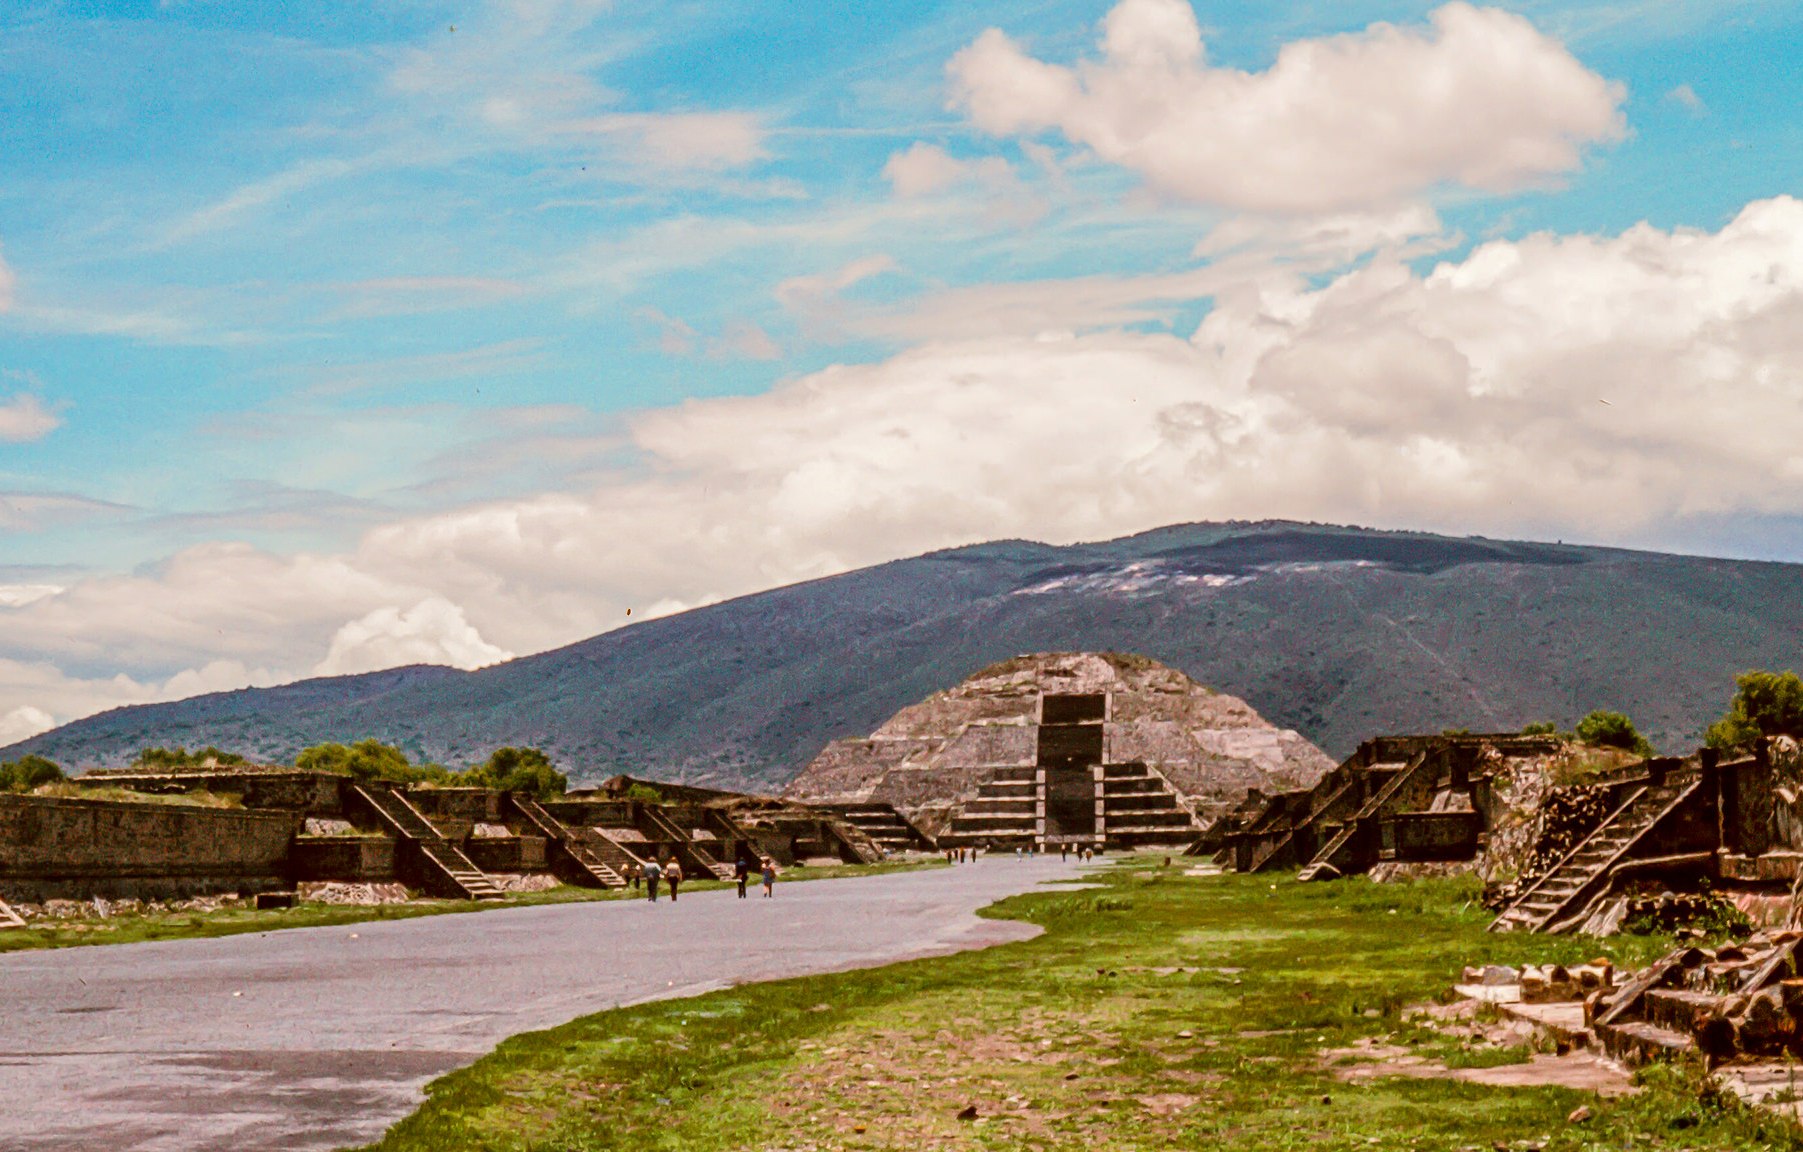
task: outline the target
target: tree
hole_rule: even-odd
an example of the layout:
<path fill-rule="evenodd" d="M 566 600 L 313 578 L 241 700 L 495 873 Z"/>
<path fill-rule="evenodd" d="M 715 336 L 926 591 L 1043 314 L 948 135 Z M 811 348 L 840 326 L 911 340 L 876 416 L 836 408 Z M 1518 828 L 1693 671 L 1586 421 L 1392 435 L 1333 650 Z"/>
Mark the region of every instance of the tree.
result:
<path fill-rule="evenodd" d="M 1623 713 L 1599 710 L 1591 713 L 1578 722 L 1575 733 L 1579 741 L 1593 746 L 1616 748 L 1642 755 L 1651 755 L 1654 749 L 1637 731 L 1631 719 Z"/>
<path fill-rule="evenodd" d="M 27 754 L 17 761 L 0 762 L 0 791 L 29 792 L 44 784 L 65 779 L 65 775 L 60 766 L 46 758 L 35 754 Z"/>
<path fill-rule="evenodd" d="M 239 754 L 223 752 L 213 745 L 190 753 L 182 745 L 172 749 L 163 747 L 147 747 L 141 750 L 133 762 L 134 767 L 162 770 L 170 770 L 189 767 L 232 766 L 246 764 L 246 758 Z"/>
<path fill-rule="evenodd" d="M 413 765 L 400 749 L 369 738 L 350 745 L 327 743 L 307 748 L 296 759 L 296 767 L 303 770 L 329 772 L 349 775 L 361 782 L 381 782 L 407 784 L 428 782 L 451 783 L 454 776 L 438 764 Z"/>
<path fill-rule="evenodd" d="M 1541 721 L 1527 724 L 1522 728 L 1521 733 L 1528 736 L 1555 736 L 1559 733 L 1556 723 L 1552 721 Z"/>
<path fill-rule="evenodd" d="M 567 776 L 556 769 L 547 755 L 537 748 L 508 746 L 497 749 L 485 763 L 474 767 L 463 774 L 463 781 L 474 786 L 529 793 L 544 800 L 564 794 L 568 786 Z"/>
<path fill-rule="evenodd" d="M 1803 679 L 1793 672 L 1774 673 L 1752 669 L 1736 678 L 1737 690 L 1726 713 L 1706 731 L 1705 740 L 1709 747 L 1724 750 L 1744 748 L 1762 737 L 1789 736 L 1803 739 Z"/>

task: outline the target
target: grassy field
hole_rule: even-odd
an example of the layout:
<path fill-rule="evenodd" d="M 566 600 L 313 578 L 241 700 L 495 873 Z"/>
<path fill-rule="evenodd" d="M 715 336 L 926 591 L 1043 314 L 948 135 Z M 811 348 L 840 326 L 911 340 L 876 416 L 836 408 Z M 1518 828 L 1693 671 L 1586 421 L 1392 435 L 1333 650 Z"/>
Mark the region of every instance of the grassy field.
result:
<path fill-rule="evenodd" d="M 1527 1050 L 1489 1050 L 1409 1023 L 1403 1007 L 1441 996 L 1463 963 L 1579 961 L 1600 953 L 1638 964 L 1665 942 L 1638 938 L 1605 942 L 1489 935 L 1469 885 L 1446 881 L 1380 887 L 1359 879 L 1313 886 L 1248 876 L 1196 877 L 1138 860 L 1100 875 L 1101 889 L 1036 893 L 1002 902 L 992 914 L 1035 921 L 1047 930 L 1031 942 L 859 972 L 795 979 L 608 1012 L 507 1041 L 486 1059 L 431 1084 L 427 1103 L 375 1146 L 384 1152 L 646 1150 L 800 1152 L 848 1149 L 920 1150 L 1383 1149 L 1511 1150 L 1803 1148 L 1787 1125 L 1718 1101 L 1692 1069 L 1653 1069 L 1638 1095 L 1609 1099 L 1567 1088 L 1496 1088 L 1442 1079 L 1377 1078 L 1352 1084 L 1336 1077 L 1322 1052 L 1371 1038 L 1430 1051 L 1467 1068 L 1527 1058 Z M 1592 1110 L 1588 1122 L 1567 1121 L 1580 1104 Z"/>
<path fill-rule="evenodd" d="M 544 904 L 643 898 L 632 890 L 602 890 L 561 886 L 542 892 L 514 894 L 501 901 L 420 900 L 403 904 L 362 906 L 303 903 L 293 909 L 257 910 L 244 906 L 212 911 L 174 911 L 62 920 L 35 920 L 26 928 L 0 928 L 0 953 L 65 947 L 213 937 L 296 928 L 330 926 Z M 834 865 L 790 868 L 784 872 L 781 883 L 870 875 L 946 866 L 940 859 L 888 861 L 870 865 Z M 698 891 L 732 887 L 729 881 L 687 881 L 683 889 Z"/>

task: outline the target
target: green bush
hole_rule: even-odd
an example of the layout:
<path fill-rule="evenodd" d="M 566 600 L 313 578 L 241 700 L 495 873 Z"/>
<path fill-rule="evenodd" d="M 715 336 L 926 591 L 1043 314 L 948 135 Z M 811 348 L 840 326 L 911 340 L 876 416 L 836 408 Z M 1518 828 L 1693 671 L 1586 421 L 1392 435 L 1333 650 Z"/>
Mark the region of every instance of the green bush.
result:
<path fill-rule="evenodd" d="M 0 762 L 0 791 L 29 792 L 41 785 L 65 779 L 65 775 L 60 766 L 44 757 L 33 754 L 29 754 L 16 761 Z"/>
<path fill-rule="evenodd" d="M 1521 730 L 1521 734 L 1531 736 L 1558 736 L 1558 729 L 1556 723 L 1552 721 L 1541 721 L 1527 724 Z"/>
<path fill-rule="evenodd" d="M 1651 755 L 1654 749 L 1637 731 L 1631 719 L 1623 713 L 1599 710 L 1591 713 L 1579 721 L 1575 731 L 1577 738 L 1583 743 L 1598 747 L 1616 748 L 1642 755 Z"/>
<path fill-rule="evenodd" d="M 1705 741 L 1712 749 L 1731 750 L 1747 747 L 1761 737 L 1790 736 L 1794 738 L 1803 737 L 1803 681 L 1793 672 L 1774 673 L 1752 669 L 1736 679 L 1737 690 L 1726 713 L 1706 730 Z"/>
<path fill-rule="evenodd" d="M 456 776 L 442 766 L 429 763 L 414 766 L 400 749 L 372 739 L 366 739 L 349 746 L 337 743 L 327 743 L 307 748 L 296 758 L 296 767 L 304 770 L 330 772 L 349 775 L 361 782 L 378 782 L 402 784 L 431 783 L 449 784 L 457 782 Z"/>
<path fill-rule="evenodd" d="M 238 754 L 224 752 L 210 745 L 190 753 L 182 745 L 174 748 L 156 747 L 147 747 L 141 750 L 132 763 L 134 767 L 165 770 L 213 765 L 232 766 L 246 764 L 246 758 Z"/>
<path fill-rule="evenodd" d="M 537 748 L 508 746 L 497 749 L 485 763 L 472 768 L 461 775 L 461 782 L 474 786 L 530 793 L 542 799 L 548 799 L 563 795 L 569 786 L 567 776 L 556 769 L 546 754 Z"/>
<path fill-rule="evenodd" d="M 649 803 L 662 803 L 662 794 L 655 788 L 643 783 L 633 783 L 624 794 L 626 799 Z"/>

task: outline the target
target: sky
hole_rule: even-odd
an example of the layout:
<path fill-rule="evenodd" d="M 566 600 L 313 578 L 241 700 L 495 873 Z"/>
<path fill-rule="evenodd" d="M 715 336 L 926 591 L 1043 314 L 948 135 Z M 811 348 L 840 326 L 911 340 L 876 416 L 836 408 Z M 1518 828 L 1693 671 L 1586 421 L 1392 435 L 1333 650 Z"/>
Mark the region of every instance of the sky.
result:
<path fill-rule="evenodd" d="M 108 707 L 420 662 L 476 667 L 759 589 L 988 538 L 1089 541 L 1195 520 L 1286 518 L 1803 561 L 1803 11 L 1787 0 L 1537 0 L 1520 4 L 1139 0 L 813 5 L 711 0 L 244 5 L 196 1 L 0 3 L 0 745 Z"/>

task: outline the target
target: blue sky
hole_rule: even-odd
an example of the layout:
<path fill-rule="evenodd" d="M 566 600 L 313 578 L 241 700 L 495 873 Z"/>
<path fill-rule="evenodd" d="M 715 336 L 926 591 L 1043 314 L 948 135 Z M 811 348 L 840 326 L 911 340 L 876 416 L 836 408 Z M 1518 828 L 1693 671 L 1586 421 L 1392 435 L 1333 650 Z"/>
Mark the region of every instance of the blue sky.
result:
<path fill-rule="evenodd" d="M 1675 418 L 1597 437 L 1590 408 L 1559 415 L 1536 388 L 1600 364 L 1683 364 L 1659 409 L 1707 400 L 1728 427 L 1767 428 L 1800 386 L 1789 290 L 1700 304 L 1691 344 L 1666 347 L 1614 308 L 1624 291 L 1645 293 L 1651 317 L 1766 260 L 1781 287 L 1795 271 L 1788 198 L 1803 192 L 1803 14 L 1785 2 L 1536 3 L 1481 9 L 1388 3 L 899 3 L 846 10 L 714 0 L 704 4 L 6 4 L 0 12 L 0 736 L 110 703 L 421 659 L 476 664 L 612 627 L 631 604 L 668 610 L 915 550 L 1000 535 L 1074 539 L 1214 516 L 1300 515 L 1452 530 L 1515 532 L 1803 560 L 1803 514 L 1780 482 L 1794 461 L 1779 443 L 1734 462 Z M 1471 369 L 1459 386 L 1521 455 L 1506 461 L 1417 416 L 1438 404 L 1409 392 L 1443 344 Z M 1323 124 L 1369 108 L 1331 131 L 1274 109 L 1281 58 L 1313 44 L 1345 65 L 1306 93 Z M 1510 358 L 1500 334 L 1531 343 L 1549 321 L 1522 302 L 1570 286 L 1547 359 Z M 1442 302 L 1479 277 L 1478 246 L 1524 277 L 1474 305 Z M 1143 404 L 1147 423 L 1092 436 L 1087 404 Z M 931 486 L 968 452 L 993 462 L 951 500 Z M 1214 439 L 1179 459 L 1149 439 L 1194 424 Z M 1461 76 L 1433 116 L 1407 74 Z M 1101 44 L 1111 27 L 1155 54 L 1130 68 Z M 1303 485 L 1290 457 L 1335 460 L 1341 478 Z M 1521 460 L 1544 450 L 1571 469 L 1525 485 Z M 1055 97 L 1027 80 L 1062 75 L 1082 94 Z M 1099 454 L 1066 477 L 1045 456 Z M 260 621 L 276 640 L 220 639 Z M 1414 138 L 1383 124 L 1421 115 Z"/>

